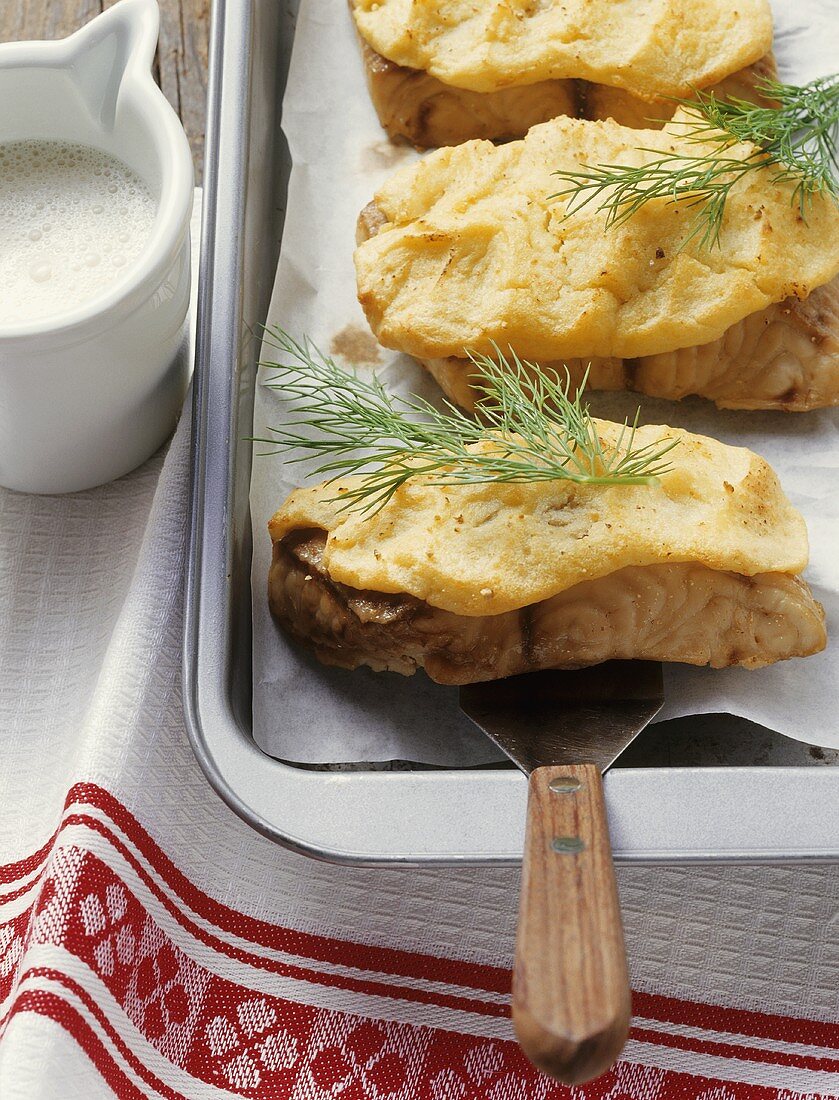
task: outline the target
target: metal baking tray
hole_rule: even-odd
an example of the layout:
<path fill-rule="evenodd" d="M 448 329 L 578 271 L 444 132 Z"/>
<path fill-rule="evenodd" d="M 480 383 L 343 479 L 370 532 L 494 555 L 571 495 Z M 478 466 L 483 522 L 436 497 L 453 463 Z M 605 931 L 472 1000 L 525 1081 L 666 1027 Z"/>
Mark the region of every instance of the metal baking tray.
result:
<path fill-rule="evenodd" d="M 211 46 L 206 172 L 194 390 L 191 523 L 185 608 L 184 707 L 191 742 L 208 780 L 230 807 L 261 833 L 290 848 L 323 859 L 355 863 L 460 864 L 516 861 L 521 857 L 526 789 L 525 779 L 511 768 L 434 769 L 394 763 L 320 768 L 294 766 L 266 756 L 253 741 L 251 726 L 250 524 L 248 506 L 251 421 L 260 323 L 265 319 L 279 249 L 290 160 L 280 130 L 280 108 L 298 4 L 275 0 L 215 0 Z M 839 859 L 839 754 L 800 745 L 727 715 L 652 726 L 604 778 L 615 857 L 621 861 L 798 861 Z"/>

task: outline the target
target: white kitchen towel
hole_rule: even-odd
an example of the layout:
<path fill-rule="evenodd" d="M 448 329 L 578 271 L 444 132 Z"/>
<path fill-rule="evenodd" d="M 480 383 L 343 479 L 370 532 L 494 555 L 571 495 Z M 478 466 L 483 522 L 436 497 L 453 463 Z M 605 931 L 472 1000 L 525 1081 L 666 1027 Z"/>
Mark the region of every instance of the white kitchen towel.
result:
<path fill-rule="evenodd" d="M 191 753 L 181 713 L 181 639 L 188 482 L 188 416 L 166 452 L 117 483 L 67 497 L 32 497 L 0 491 L 0 1091 L 1 1100 L 91 1100 L 102 1097 L 449 1100 L 559 1100 L 570 1095 L 588 1100 L 799 1100 L 839 1096 L 839 870 L 836 866 L 787 868 L 693 867 L 622 868 L 619 877 L 631 964 L 635 1017 L 632 1036 L 620 1066 L 593 1084 L 568 1092 L 532 1071 L 513 1044 L 507 1006 L 518 884 L 518 871 L 500 868 L 363 870 L 316 863 L 285 851 L 252 831 L 211 791 Z"/>

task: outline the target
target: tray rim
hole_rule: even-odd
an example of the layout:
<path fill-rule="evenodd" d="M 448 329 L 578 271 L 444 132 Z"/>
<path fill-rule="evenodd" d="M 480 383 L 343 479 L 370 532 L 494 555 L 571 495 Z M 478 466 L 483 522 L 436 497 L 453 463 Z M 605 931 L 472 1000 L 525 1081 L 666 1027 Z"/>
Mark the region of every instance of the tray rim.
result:
<path fill-rule="evenodd" d="M 523 822 L 524 779 L 513 771 L 311 772 L 264 755 L 235 711 L 231 691 L 234 657 L 228 608 L 232 537 L 229 522 L 232 485 L 231 415 L 233 382 L 228 365 L 239 362 L 244 219 L 247 196 L 249 94 L 252 62 L 249 47 L 258 0 L 214 0 L 209 57 L 207 133 L 190 464 L 191 489 L 185 598 L 183 669 L 185 719 L 190 742 L 209 783 L 230 808 L 262 835 L 298 853 L 328 861 L 363 865 L 512 864 L 520 860 Z M 618 769 L 604 777 L 616 860 L 620 862 L 821 862 L 839 860 L 839 808 L 831 818 L 828 806 L 839 807 L 839 768 L 795 767 Z M 700 827 L 684 831 L 685 806 L 694 806 Z M 447 833 L 461 813 L 461 840 Z M 654 808 L 638 809 L 655 790 Z M 433 800 L 435 820 L 424 814 Z"/>

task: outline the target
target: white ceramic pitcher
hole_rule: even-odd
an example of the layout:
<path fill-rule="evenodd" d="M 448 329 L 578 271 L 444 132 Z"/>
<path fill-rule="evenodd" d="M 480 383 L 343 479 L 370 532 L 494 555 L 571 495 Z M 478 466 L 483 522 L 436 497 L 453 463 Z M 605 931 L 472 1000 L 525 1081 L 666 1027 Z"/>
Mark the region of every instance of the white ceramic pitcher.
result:
<path fill-rule="evenodd" d="M 89 145 L 122 160 L 146 182 L 159 206 L 147 247 L 118 283 L 84 305 L 42 322 L 0 326 L 0 485 L 29 492 L 50 493 L 75 491 L 108 481 L 130 471 L 152 454 L 172 431 L 184 397 L 188 375 L 186 327 L 190 289 L 189 228 L 193 194 L 193 170 L 189 146 L 179 120 L 152 78 L 151 67 L 158 38 L 159 14 L 156 0 L 122 0 L 71 37 L 57 42 L 12 43 L 0 46 L 0 141 L 53 140 Z"/>

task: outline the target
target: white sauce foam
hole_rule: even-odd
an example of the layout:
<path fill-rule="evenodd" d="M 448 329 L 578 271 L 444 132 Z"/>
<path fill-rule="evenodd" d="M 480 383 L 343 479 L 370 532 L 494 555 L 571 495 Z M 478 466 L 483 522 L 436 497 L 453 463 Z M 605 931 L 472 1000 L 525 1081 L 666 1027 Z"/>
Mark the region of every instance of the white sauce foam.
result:
<path fill-rule="evenodd" d="M 92 301 L 123 279 L 144 250 L 155 220 L 157 204 L 145 183 L 127 165 L 103 152 L 81 145 L 59 142 L 25 141 L 0 144 L 0 325 L 17 324 L 49 319 Z"/>

